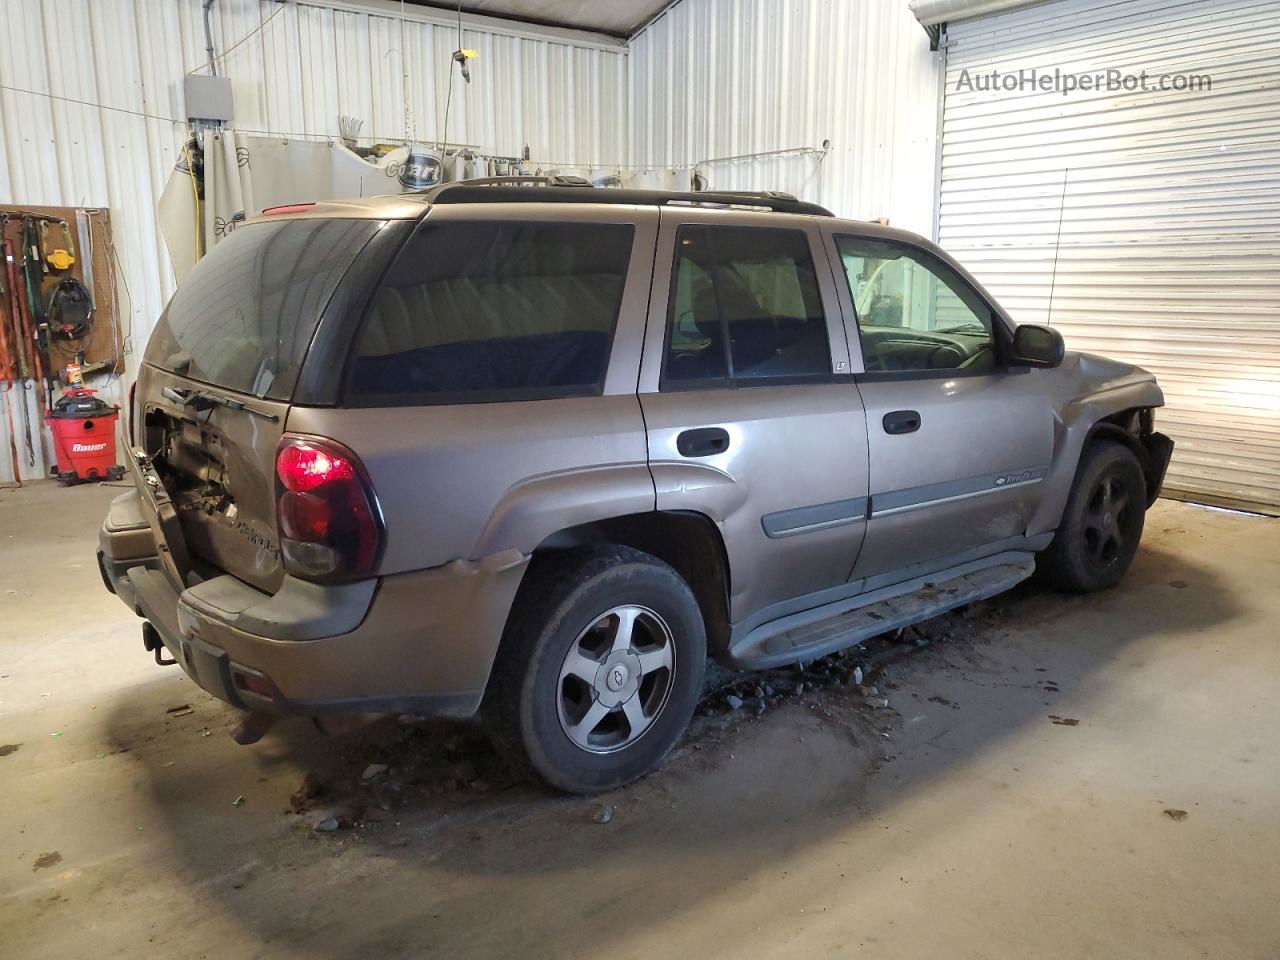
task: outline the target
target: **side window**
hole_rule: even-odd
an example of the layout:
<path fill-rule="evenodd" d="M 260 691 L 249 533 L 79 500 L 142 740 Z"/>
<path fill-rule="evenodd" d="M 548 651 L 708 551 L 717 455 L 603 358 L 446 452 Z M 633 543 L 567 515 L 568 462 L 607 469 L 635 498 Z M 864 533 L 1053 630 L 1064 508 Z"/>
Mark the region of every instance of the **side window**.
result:
<path fill-rule="evenodd" d="M 899 244 L 838 236 L 836 240 L 854 303 L 866 372 L 903 372 L 959 369 L 986 372 L 996 367 L 992 314 L 970 287 L 944 263 L 926 253 Z"/>
<path fill-rule="evenodd" d="M 602 389 L 631 251 L 633 226 L 622 224 L 471 221 L 424 226 L 405 246 L 375 296 L 356 341 L 348 389 L 355 398 L 402 397 L 430 402 L 472 402 L 598 393 Z"/>
<path fill-rule="evenodd" d="M 688 225 L 678 229 L 668 321 L 668 343 L 663 375 L 664 383 L 718 382 L 759 383 L 774 379 L 820 379 L 832 374 L 828 336 L 815 270 L 805 232 L 787 229 Z"/>

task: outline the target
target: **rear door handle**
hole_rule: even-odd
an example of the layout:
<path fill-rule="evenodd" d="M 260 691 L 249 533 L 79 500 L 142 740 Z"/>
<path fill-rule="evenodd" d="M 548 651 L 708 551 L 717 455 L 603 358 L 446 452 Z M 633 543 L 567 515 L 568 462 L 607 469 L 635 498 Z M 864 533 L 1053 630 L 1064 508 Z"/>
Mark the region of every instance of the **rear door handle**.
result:
<path fill-rule="evenodd" d="M 685 430 L 677 436 L 677 449 L 683 457 L 704 457 L 723 453 L 729 448 L 730 438 L 727 431 L 718 427 Z"/>
<path fill-rule="evenodd" d="M 917 411 L 909 410 L 901 410 L 888 413 L 883 417 L 883 427 L 886 433 L 895 435 L 915 432 L 921 425 L 921 417 Z"/>

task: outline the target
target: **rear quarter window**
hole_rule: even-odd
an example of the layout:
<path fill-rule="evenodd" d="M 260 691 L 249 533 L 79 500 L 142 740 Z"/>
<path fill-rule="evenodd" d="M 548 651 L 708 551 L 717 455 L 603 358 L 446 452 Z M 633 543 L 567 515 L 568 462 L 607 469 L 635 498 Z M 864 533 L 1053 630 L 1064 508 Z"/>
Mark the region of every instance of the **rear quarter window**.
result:
<path fill-rule="evenodd" d="M 290 400 L 303 361 L 325 307 L 345 273 L 384 221 L 348 219 L 284 219 L 242 226 L 202 258 L 175 294 L 150 338 L 145 358 L 149 363 L 192 379 L 230 390 L 278 400 Z"/>
<path fill-rule="evenodd" d="M 348 401 L 427 403 L 457 403 L 548 398 L 601 392 L 627 273 L 634 228 L 627 224 L 474 221 L 424 225 L 405 246 L 374 296 L 355 343 L 348 379 Z"/>

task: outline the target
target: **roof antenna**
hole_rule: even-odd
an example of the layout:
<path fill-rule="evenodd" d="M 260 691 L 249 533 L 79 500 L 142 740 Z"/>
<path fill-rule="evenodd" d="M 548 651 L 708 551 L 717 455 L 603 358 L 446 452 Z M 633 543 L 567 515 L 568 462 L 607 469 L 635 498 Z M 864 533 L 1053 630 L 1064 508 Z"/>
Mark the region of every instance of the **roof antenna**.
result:
<path fill-rule="evenodd" d="M 1054 258 L 1051 279 L 1051 283 L 1048 308 L 1045 323 L 1051 325 L 1052 310 L 1061 234 L 1069 167 L 1064 169 L 1062 192 L 1060 202 L 1059 216 L 1054 251 Z"/>

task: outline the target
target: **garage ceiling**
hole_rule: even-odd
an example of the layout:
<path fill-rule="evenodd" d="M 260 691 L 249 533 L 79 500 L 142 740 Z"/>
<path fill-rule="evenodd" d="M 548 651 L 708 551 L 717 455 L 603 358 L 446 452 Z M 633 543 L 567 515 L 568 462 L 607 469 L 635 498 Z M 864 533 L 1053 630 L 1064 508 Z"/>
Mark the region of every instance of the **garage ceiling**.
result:
<path fill-rule="evenodd" d="M 463 0 L 462 12 L 493 16 L 516 20 L 602 32 L 620 36 L 628 36 L 667 6 L 670 0 Z M 426 0 L 413 0 L 416 4 L 451 10 L 457 10 L 456 4 Z"/>

